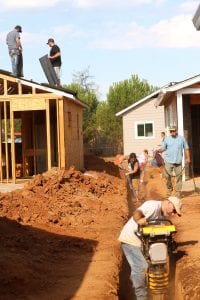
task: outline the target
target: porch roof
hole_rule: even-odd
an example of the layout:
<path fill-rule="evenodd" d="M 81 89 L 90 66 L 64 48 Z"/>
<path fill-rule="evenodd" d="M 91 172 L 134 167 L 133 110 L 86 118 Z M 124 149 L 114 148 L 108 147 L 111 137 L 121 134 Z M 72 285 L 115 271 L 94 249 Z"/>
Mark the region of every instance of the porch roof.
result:
<path fill-rule="evenodd" d="M 200 88 L 200 74 L 195 76 L 184 80 L 179 82 L 171 82 L 154 92 L 147 96 L 136 102 L 124 109 L 115 114 L 117 115 L 115 116 L 123 116 L 124 114 L 129 112 L 129 111 L 142 104 L 149 100 L 155 101 L 155 107 L 160 106 L 164 104 L 165 100 L 167 100 L 170 94 L 178 91 L 187 87 L 191 87 L 199 83 L 199 87 L 197 88 Z"/>
<path fill-rule="evenodd" d="M 194 86 L 199 89 L 200 87 L 200 75 L 195 75 L 197 76 L 194 76 L 179 82 L 173 82 L 167 86 L 161 89 L 159 94 L 155 103 L 155 106 L 159 106 L 164 105 L 165 101 L 169 98 L 170 94 L 174 93 L 175 92 L 180 91 L 184 89 L 189 87 L 193 87 L 194 89 Z M 199 84 L 198 86 L 196 85 Z"/>

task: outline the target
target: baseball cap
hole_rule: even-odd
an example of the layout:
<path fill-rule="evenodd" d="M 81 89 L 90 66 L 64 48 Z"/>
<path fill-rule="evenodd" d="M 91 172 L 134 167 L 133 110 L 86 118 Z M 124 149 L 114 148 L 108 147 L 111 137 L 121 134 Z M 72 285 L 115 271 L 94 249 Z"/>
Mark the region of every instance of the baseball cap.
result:
<path fill-rule="evenodd" d="M 15 28 L 17 30 L 20 32 L 22 32 L 22 27 L 20 25 L 16 25 Z"/>
<path fill-rule="evenodd" d="M 177 126 L 175 125 L 170 125 L 169 128 L 169 130 L 177 130 Z"/>
<path fill-rule="evenodd" d="M 182 207 L 181 199 L 178 198 L 174 196 L 170 196 L 168 199 L 173 205 L 177 214 L 179 215 L 177 216 L 181 216 L 181 205 Z"/>
<path fill-rule="evenodd" d="M 54 39 L 53 38 L 49 38 L 47 44 L 50 44 L 48 43 L 53 42 L 54 44 Z"/>

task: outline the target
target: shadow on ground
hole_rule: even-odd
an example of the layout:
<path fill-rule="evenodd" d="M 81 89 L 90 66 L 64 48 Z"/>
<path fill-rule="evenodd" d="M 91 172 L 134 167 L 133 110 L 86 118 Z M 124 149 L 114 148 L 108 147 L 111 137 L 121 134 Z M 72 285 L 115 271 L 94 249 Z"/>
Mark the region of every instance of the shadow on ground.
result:
<path fill-rule="evenodd" d="M 1 233 L 0 240 L 0 299 L 9 300 L 30 300 L 34 299 L 41 300 L 58 300 L 71 299 L 79 288 L 93 256 L 97 242 L 93 240 L 77 238 L 78 237 L 60 235 L 41 230 L 30 226 L 25 226 L 6 218 L 0 218 L 0 229 Z"/>
<path fill-rule="evenodd" d="M 119 300 L 135 300 L 134 289 L 133 291 L 132 284 L 130 278 L 130 268 L 126 259 L 124 255 L 123 256 L 120 272 L 119 275 L 119 287 L 118 294 Z M 133 201 L 131 193 L 127 185 L 127 199 L 129 215 L 130 217 L 133 213 L 133 212 L 136 208 L 136 206 L 134 202 Z"/>
<path fill-rule="evenodd" d="M 107 161 L 106 163 L 105 159 L 95 156 L 89 155 L 85 155 L 84 158 L 84 165 L 86 170 L 91 170 L 101 172 L 105 172 L 110 175 L 121 178 L 122 175 L 121 174 L 118 166 L 113 163 L 115 162 Z"/>

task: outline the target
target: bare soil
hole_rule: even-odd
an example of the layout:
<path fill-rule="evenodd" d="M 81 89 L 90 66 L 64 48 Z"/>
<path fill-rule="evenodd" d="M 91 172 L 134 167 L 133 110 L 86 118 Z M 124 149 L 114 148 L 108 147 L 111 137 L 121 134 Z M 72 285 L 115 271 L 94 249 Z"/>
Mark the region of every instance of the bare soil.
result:
<path fill-rule="evenodd" d="M 134 203 L 128 198 L 124 176 L 120 172 L 113 159 L 90 157 L 85 157 L 85 174 L 71 168 L 67 170 L 60 170 L 54 169 L 49 172 L 34 177 L 23 189 L 0 195 L 0 286 L 0 299 L 7 300 L 57 300 L 78 299 L 82 300 L 133 299 L 128 290 L 128 272 L 123 271 L 124 266 L 120 246 L 117 240 L 120 230 L 132 212 L 141 202 Z M 176 256 L 174 265 L 176 300 L 195 300 L 200 299 L 200 267 L 199 263 L 200 255 L 199 241 L 200 209 L 200 196 L 197 192 L 184 195 L 183 202 L 183 214 L 181 218 L 175 216 L 173 220 L 177 227 L 178 252 Z M 165 197 L 165 181 L 161 178 L 159 169 L 148 167 L 146 171 L 145 182 L 140 191 L 142 199 L 160 199 Z"/>

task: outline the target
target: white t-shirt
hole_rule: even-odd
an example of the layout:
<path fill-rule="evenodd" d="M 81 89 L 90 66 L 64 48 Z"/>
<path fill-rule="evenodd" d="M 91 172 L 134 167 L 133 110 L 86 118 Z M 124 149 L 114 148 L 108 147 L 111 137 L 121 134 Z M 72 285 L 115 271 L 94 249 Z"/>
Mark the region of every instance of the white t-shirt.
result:
<path fill-rule="evenodd" d="M 132 216 L 124 226 L 122 230 L 118 239 L 121 242 L 129 244 L 136 246 L 141 247 L 141 243 L 140 239 L 136 236 L 135 232 L 137 231 L 138 227 L 138 225 L 133 218 Z M 145 202 L 136 210 L 140 210 L 144 216 L 147 220 L 147 221 L 152 220 L 159 219 L 163 217 L 161 209 L 161 201 L 151 200 L 149 200 Z"/>
<path fill-rule="evenodd" d="M 146 161 L 144 153 L 142 151 L 142 153 L 138 155 L 138 160 L 140 164 L 147 162 Z"/>

